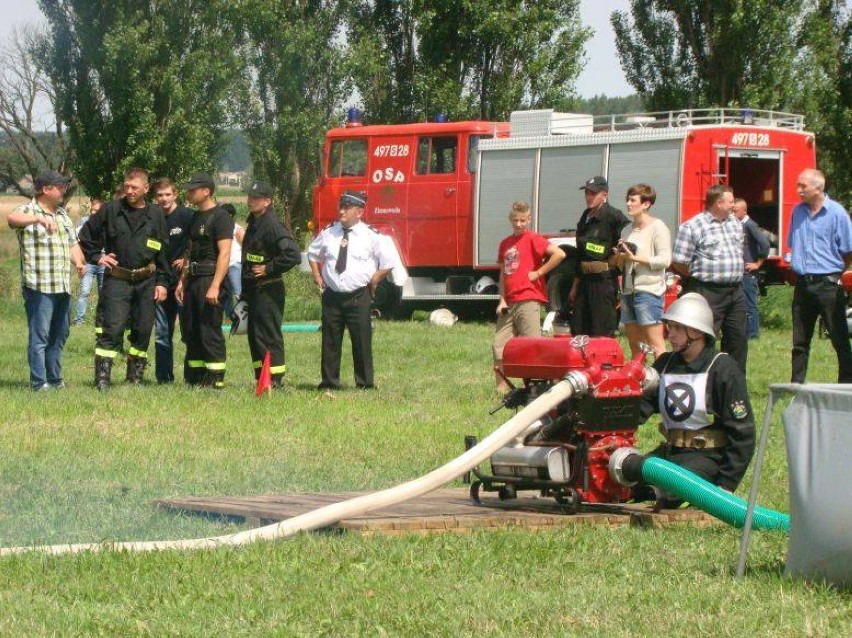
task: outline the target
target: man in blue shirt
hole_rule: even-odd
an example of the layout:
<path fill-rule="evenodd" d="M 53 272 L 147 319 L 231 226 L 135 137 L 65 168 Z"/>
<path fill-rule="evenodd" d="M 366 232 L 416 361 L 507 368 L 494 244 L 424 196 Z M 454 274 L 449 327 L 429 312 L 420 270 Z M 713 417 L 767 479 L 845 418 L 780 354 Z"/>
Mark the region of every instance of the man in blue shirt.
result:
<path fill-rule="evenodd" d="M 825 178 L 822 172 L 808 168 L 800 174 L 797 180 L 797 189 L 801 202 L 793 210 L 786 250 L 793 252 L 791 266 L 797 277 L 792 306 L 793 330 L 792 369 L 792 383 L 805 383 L 811 342 L 817 318 L 822 316 L 838 359 L 838 383 L 852 383 L 852 356 L 846 319 L 846 295 L 839 282 L 843 270 L 852 269 L 852 223 L 846 210 L 824 193 Z"/>

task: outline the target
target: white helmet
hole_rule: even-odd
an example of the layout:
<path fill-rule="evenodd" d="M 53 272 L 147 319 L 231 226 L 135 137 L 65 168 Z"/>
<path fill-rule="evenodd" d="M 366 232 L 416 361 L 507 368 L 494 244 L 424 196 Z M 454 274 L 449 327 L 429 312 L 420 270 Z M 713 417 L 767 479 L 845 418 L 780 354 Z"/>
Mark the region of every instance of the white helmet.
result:
<path fill-rule="evenodd" d="M 431 312 L 429 320 L 432 325 L 447 327 L 451 327 L 458 321 L 458 317 L 449 310 L 445 308 L 440 308 Z"/>
<path fill-rule="evenodd" d="M 685 326 L 696 329 L 711 338 L 715 338 L 713 313 L 706 299 L 698 293 L 687 293 L 671 304 L 661 318 L 665 321 L 673 321 Z"/>
<path fill-rule="evenodd" d="M 235 306 L 231 315 L 231 323 L 230 336 L 247 334 L 248 320 L 248 306 L 245 300 L 239 300 Z"/>

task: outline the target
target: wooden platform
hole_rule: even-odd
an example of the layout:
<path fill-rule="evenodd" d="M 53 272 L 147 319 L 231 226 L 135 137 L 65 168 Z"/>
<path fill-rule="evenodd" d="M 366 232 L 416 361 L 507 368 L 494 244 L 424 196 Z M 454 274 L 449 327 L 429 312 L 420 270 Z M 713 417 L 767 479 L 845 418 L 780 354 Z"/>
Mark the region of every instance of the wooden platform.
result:
<path fill-rule="evenodd" d="M 578 514 L 569 514 L 551 498 L 525 497 L 503 502 L 489 492 L 482 495 L 482 506 L 470 500 L 467 488 L 441 489 L 411 501 L 372 512 L 362 517 L 343 520 L 330 528 L 366 534 L 379 533 L 389 535 L 408 533 L 467 532 L 474 530 L 520 527 L 534 529 L 581 525 L 590 525 L 658 527 L 680 522 L 707 526 L 719 522 L 702 511 L 693 509 L 665 510 L 654 514 L 648 505 L 610 506 L 583 506 Z M 240 520 L 254 526 L 260 526 L 284 520 L 326 505 L 364 494 L 365 493 L 308 493 L 260 495 L 256 496 L 167 499 L 154 501 L 155 507 L 168 511 Z"/>

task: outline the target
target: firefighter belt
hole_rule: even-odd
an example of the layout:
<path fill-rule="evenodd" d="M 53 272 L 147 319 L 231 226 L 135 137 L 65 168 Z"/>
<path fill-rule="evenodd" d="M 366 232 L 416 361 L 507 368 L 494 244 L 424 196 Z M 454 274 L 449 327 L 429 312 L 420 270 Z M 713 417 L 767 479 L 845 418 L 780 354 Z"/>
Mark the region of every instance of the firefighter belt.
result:
<path fill-rule="evenodd" d="M 580 269 L 583 274 L 597 274 L 609 271 L 609 266 L 607 262 L 603 261 L 587 261 L 585 262 L 580 262 Z"/>
<path fill-rule="evenodd" d="M 696 449 L 711 449 L 723 447 L 727 445 L 727 436 L 720 430 L 705 428 L 697 431 L 680 429 L 668 430 L 665 434 L 668 445 L 672 447 Z"/>
<path fill-rule="evenodd" d="M 136 282 L 145 280 L 154 274 L 156 270 L 156 266 L 152 263 L 144 267 L 135 269 L 128 269 L 117 266 L 112 267 L 106 271 L 111 276 L 129 282 Z"/>
<path fill-rule="evenodd" d="M 216 263 L 214 262 L 190 262 L 187 266 L 189 276 L 194 277 L 215 275 Z"/>

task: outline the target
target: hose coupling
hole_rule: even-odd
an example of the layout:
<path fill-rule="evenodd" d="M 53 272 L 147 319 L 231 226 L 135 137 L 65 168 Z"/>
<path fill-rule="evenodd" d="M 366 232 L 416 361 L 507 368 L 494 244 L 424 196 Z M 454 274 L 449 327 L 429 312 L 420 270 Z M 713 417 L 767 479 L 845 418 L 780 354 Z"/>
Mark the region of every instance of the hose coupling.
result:
<path fill-rule="evenodd" d="M 589 380 L 586 374 L 578 370 L 572 370 L 567 373 L 563 379 L 571 385 L 574 394 L 578 396 L 585 394 L 588 390 L 589 384 Z"/>
<path fill-rule="evenodd" d="M 624 471 L 624 464 L 627 459 L 635 455 L 640 455 L 639 450 L 633 447 L 620 447 L 613 451 L 610 456 L 608 465 L 610 477 L 617 483 L 622 486 L 631 487 L 637 483 L 637 480 L 632 480 L 626 477 Z"/>
<path fill-rule="evenodd" d="M 643 393 L 648 394 L 657 390 L 659 386 L 660 378 L 659 372 L 652 366 L 645 365 L 644 370 L 645 376 L 642 385 Z"/>

